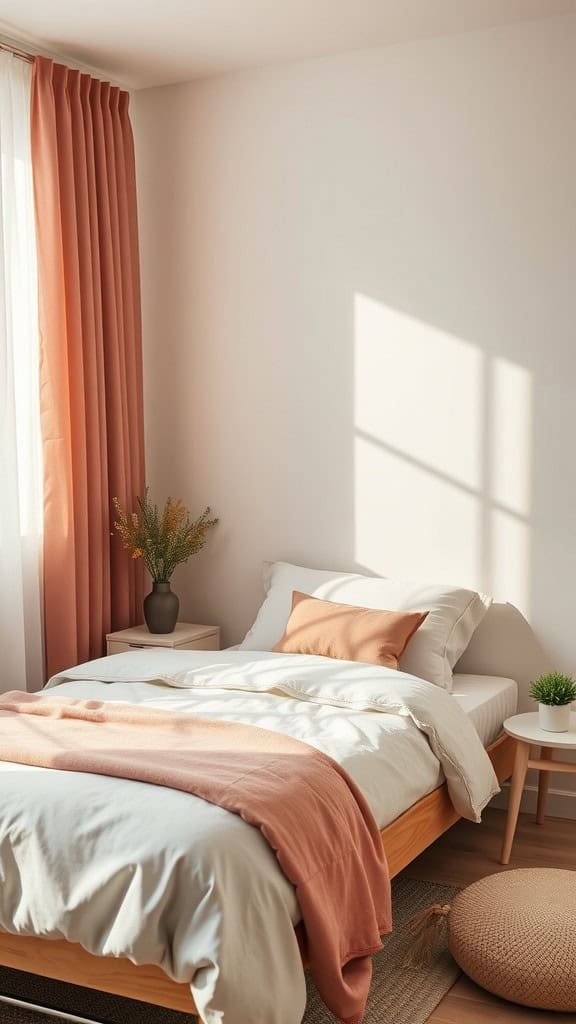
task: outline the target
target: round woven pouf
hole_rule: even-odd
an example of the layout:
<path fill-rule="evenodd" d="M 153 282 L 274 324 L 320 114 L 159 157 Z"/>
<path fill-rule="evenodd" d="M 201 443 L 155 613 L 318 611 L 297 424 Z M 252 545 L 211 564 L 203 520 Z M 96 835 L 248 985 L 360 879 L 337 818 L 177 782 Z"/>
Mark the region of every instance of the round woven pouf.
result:
<path fill-rule="evenodd" d="M 505 999 L 531 1007 L 555 1011 L 576 1012 L 576 871 L 548 869 L 521 869 L 494 874 L 471 885 L 456 896 L 452 904 L 448 921 L 450 952 L 463 971 L 480 986 Z"/>

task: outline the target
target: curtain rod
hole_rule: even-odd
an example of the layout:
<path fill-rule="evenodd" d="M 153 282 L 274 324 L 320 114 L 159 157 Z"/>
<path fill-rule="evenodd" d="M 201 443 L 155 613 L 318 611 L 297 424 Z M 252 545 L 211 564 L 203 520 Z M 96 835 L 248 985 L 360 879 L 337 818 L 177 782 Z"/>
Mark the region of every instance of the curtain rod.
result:
<path fill-rule="evenodd" d="M 30 52 L 18 46 L 17 41 L 12 42 L 9 36 L 2 34 L 2 23 L 0 19 L 0 52 L 4 51 L 12 54 L 23 61 L 33 64 L 37 56 L 45 56 L 57 63 L 61 63 L 101 81 L 105 81 L 122 90 L 131 91 L 131 85 L 110 76 L 101 69 L 80 63 L 72 58 L 62 54 L 56 54 L 46 50 L 40 50 L 36 52 Z"/>
<path fill-rule="evenodd" d="M 11 53 L 20 59 L 30 63 L 33 63 L 35 59 L 34 55 L 27 52 L 7 43 L 0 41 L 0 50 Z"/>

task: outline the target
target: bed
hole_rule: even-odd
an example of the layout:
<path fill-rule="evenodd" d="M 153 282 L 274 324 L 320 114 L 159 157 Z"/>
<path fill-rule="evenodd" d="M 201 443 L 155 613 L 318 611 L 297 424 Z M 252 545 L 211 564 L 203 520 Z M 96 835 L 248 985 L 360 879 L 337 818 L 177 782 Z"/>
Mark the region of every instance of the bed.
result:
<path fill-rule="evenodd" d="M 0 821 L 7 822 L 0 837 L 0 871 L 15 850 L 14 821 L 22 821 L 22 810 L 14 811 L 14 801 L 33 788 L 43 798 L 30 801 L 26 826 L 49 845 L 51 859 L 72 857 L 57 876 L 71 879 L 65 916 L 37 900 L 14 899 L 16 910 L 0 935 L 0 965 L 26 971 L 33 963 L 34 973 L 191 1013 L 196 1011 L 185 964 L 178 962 L 178 909 L 163 898 L 161 878 L 134 886 L 134 857 L 125 868 L 131 876 L 127 885 L 120 860 L 103 871 L 112 889 L 89 892 L 74 884 L 74 865 L 87 849 L 98 865 L 118 854 L 99 847 L 95 836 L 117 811 L 116 829 L 122 857 L 130 846 L 121 821 L 129 802 L 134 817 L 128 821 L 133 833 L 135 820 L 150 822 L 150 785 L 81 774 L 66 779 L 67 807 L 88 801 L 91 809 L 85 823 L 77 812 L 76 836 L 65 837 L 67 816 L 58 797 L 59 772 L 0 764 Z M 225 695 L 225 716 L 274 728 L 279 716 L 290 720 L 292 733 L 319 747 L 326 741 L 328 753 L 346 749 L 345 767 L 364 792 L 380 828 L 392 877 L 459 819 L 438 761 L 426 736 L 406 717 L 340 707 L 335 704 L 304 704 L 288 692 L 261 682 L 266 672 L 252 655 L 259 681 L 251 696 L 234 686 L 222 686 L 222 671 L 229 672 L 231 656 L 218 655 L 220 675 L 207 686 L 206 661 L 194 690 L 143 679 L 136 668 L 120 671 L 113 665 L 137 664 L 140 653 L 115 656 L 72 671 L 46 697 L 59 693 L 74 697 L 108 699 L 218 716 Z M 455 675 L 452 695 L 433 696 L 447 708 L 456 705 L 481 739 L 500 782 L 512 775 L 512 745 L 501 733 L 502 721 L 516 710 L 517 685 L 508 678 Z M 91 914 L 97 893 L 99 903 L 121 898 L 125 907 L 124 920 L 141 915 L 145 897 L 148 918 L 146 946 L 139 946 L 141 935 L 126 936 L 125 926 L 119 945 L 102 917 L 94 922 L 97 941 L 81 944 L 78 923 Z M 170 791 L 161 805 L 155 802 L 156 824 L 165 835 L 178 833 L 172 848 L 172 861 L 161 864 L 161 872 L 182 872 L 183 849 L 191 840 L 186 831 L 183 800 L 196 799 Z M 257 850 L 259 884 L 268 902 L 275 900 L 278 870 L 273 858 Z M 261 896 L 254 890 L 250 827 L 237 821 L 234 841 L 245 846 L 245 886 L 257 903 Z M 298 920 L 298 907 L 287 883 L 281 889 L 281 913 L 295 925 Z M 195 999 L 207 1023 L 221 1019 L 202 1004 L 202 969 L 196 975 Z M 296 969 L 277 982 L 295 993 L 303 989 Z M 257 967 L 270 977 L 273 990 L 278 955 Z M 57 850 L 43 832 L 47 825 L 62 837 Z M 282 1021 L 265 1009 L 261 1017 L 250 1011 L 250 1021 Z M 162 653 L 162 657 L 200 659 L 196 652 Z M 27 856 L 41 860 L 45 872 L 46 851 L 29 848 Z M 228 1007 L 228 1019 L 247 1019 L 245 1006 L 236 1015 Z M 219 808 L 209 807 L 213 815 L 235 818 Z M 285 960 L 294 965 L 297 943 Z M 149 863 L 159 863 L 159 853 L 152 851 Z M 266 936 L 261 946 L 263 958 L 269 943 Z M 103 816 L 97 828 L 93 823 L 94 814 Z M 244 673 L 247 655 L 240 656 Z M 180 893 L 186 875 L 180 875 Z M 244 959 L 241 970 L 249 970 Z"/>

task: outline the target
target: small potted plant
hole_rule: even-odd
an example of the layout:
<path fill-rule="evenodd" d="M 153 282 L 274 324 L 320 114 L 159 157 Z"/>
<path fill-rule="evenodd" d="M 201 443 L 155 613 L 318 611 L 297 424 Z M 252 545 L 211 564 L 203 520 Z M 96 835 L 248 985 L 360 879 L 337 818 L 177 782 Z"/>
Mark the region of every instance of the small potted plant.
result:
<path fill-rule="evenodd" d="M 136 497 L 139 511 L 131 513 L 123 510 L 118 499 L 114 497 L 113 502 L 118 518 L 113 525 L 121 538 L 124 548 L 129 551 L 133 559 L 142 558 L 153 582 L 153 589 L 144 599 L 144 615 L 149 632 L 156 634 L 172 633 L 178 620 L 179 598 L 171 591 L 170 580 L 176 566 L 186 561 L 204 546 L 207 533 L 219 520 L 210 518 L 209 506 L 194 522 L 190 518 L 190 513 L 180 500 L 167 499 L 162 512 L 150 500 L 147 488 L 143 497 Z"/>
<path fill-rule="evenodd" d="M 559 672 L 549 672 L 532 682 L 530 693 L 531 697 L 539 703 L 539 724 L 541 729 L 551 732 L 564 732 L 570 730 L 571 706 L 576 699 L 576 682 L 573 677 Z"/>

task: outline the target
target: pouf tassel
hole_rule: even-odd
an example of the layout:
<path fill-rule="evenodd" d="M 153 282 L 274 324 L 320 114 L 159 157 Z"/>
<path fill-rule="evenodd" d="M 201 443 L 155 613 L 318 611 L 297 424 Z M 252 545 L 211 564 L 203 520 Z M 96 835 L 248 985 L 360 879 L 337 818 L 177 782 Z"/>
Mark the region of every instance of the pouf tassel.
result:
<path fill-rule="evenodd" d="M 404 958 L 402 966 L 407 967 L 420 967 L 430 963 L 433 950 L 445 926 L 450 909 L 450 904 L 435 904 L 411 920 L 408 926 L 410 932 L 414 939 Z"/>

